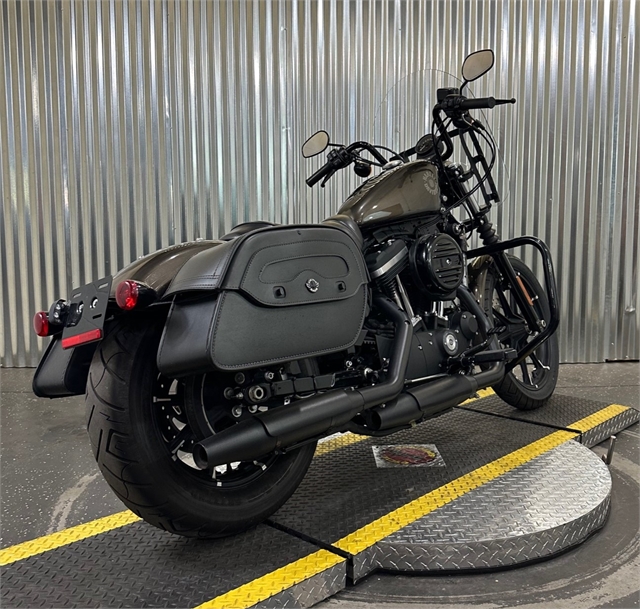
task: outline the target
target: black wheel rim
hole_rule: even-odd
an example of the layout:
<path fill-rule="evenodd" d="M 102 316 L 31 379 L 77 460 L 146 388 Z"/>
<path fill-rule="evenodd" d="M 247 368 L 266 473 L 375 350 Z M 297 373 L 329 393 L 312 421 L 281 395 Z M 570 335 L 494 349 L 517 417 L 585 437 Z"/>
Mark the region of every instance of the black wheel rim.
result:
<path fill-rule="evenodd" d="M 197 467 L 193 459 L 193 445 L 208 436 L 234 424 L 241 420 L 231 415 L 231 406 L 220 401 L 216 391 L 210 389 L 216 385 L 207 382 L 207 374 L 185 381 L 191 384 L 187 389 L 185 383 L 159 374 L 155 380 L 152 395 L 154 422 L 169 456 L 173 462 L 184 474 L 197 477 L 201 482 L 217 487 L 231 488 L 249 484 L 265 473 L 273 464 L 278 456 L 274 453 L 256 461 L 229 463 L 202 470 Z"/>
<path fill-rule="evenodd" d="M 511 287 L 502 286 L 499 284 L 495 286 L 492 305 L 492 311 L 494 326 L 502 331 L 497 333 L 500 343 L 505 346 L 520 350 L 534 337 L 528 333 L 526 322 L 520 313 Z M 550 345 L 546 342 L 541 345 L 529 356 L 510 371 L 511 377 L 521 386 L 529 390 L 537 390 L 543 385 L 551 372 L 551 352 Z M 540 303 L 545 294 L 538 294 L 536 290 L 524 276 L 519 275 L 527 292 L 533 301 L 536 312 L 541 319 L 545 318 L 544 311 Z"/>

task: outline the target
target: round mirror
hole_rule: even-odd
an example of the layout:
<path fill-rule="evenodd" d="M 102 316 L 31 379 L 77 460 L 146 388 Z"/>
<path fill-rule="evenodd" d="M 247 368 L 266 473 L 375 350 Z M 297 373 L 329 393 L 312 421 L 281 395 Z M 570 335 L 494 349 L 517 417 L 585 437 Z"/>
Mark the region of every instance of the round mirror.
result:
<path fill-rule="evenodd" d="M 329 135 L 325 130 L 320 130 L 311 136 L 302 146 L 302 155 L 306 158 L 310 158 L 323 152 L 329 144 Z"/>
<path fill-rule="evenodd" d="M 485 49 L 483 50 L 477 51 L 467 56 L 462 67 L 462 75 L 465 81 L 470 82 L 476 80 L 487 72 L 493 67 L 494 61 L 494 52 L 490 49 Z"/>

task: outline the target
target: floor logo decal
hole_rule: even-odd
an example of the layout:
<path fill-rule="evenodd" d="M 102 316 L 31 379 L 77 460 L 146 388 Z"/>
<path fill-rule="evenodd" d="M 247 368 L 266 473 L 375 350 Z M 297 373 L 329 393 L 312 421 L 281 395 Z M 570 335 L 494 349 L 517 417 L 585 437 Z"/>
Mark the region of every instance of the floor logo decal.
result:
<path fill-rule="evenodd" d="M 374 457 L 378 468 L 405 467 L 444 467 L 445 463 L 436 446 L 431 444 L 398 445 L 372 446 Z"/>

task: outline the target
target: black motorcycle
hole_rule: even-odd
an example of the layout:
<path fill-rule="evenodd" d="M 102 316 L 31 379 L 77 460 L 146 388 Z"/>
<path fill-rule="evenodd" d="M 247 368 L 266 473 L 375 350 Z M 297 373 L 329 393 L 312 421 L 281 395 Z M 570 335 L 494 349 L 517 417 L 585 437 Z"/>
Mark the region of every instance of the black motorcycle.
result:
<path fill-rule="evenodd" d="M 493 51 L 483 50 L 469 55 L 462 66 L 463 86 L 439 89 L 432 113 L 432 131 L 402 153 L 361 141 L 346 146 L 330 144 L 327 132 L 317 132 L 302 147 L 306 158 L 330 149 L 326 163 L 307 180 L 309 187 L 352 165 L 358 176 L 368 177 L 375 166 L 382 170 L 362 183 L 346 200 L 336 215 L 319 224 L 278 226 L 263 222 L 243 223 L 218 240 L 184 243 L 141 258 L 115 275 L 81 287 L 34 317 L 36 333 L 53 337 L 34 377 L 33 390 L 38 396 L 59 397 L 86 393 L 87 427 L 97 462 L 107 481 L 126 506 L 153 525 L 184 536 L 212 537 L 229 535 L 255 525 L 277 510 L 297 488 L 310 464 L 318 440 L 339 431 L 382 437 L 447 411 L 488 386 L 513 407 L 528 410 L 542 406 L 555 389 L 559 360 L 557 340 L 558 308 L 552 261 L 544 242 L 529 236 L 501 242 L 486 215 L 499 199 L 492 172 L 497 152 L 489 130 L 468 112 L 516 101 L 466 97 L 463 89 L 493 67 Z M 523 245 L 534 246 L 541 256 L 545 288 L 523 262 L 505 252 Z M 451 161 L 455 143 L 461 147 L 469 165 Z M 467 241 L 475 230 L 483 245 L 471 250 Z M 465 220 L 453 215 L 465 211 Z"/>

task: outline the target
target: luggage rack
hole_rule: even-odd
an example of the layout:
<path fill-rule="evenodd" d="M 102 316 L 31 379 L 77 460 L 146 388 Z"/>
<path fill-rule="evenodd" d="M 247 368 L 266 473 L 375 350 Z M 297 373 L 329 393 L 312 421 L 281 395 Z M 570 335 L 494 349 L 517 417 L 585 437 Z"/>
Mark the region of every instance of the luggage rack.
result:
<path fill-rule="evenodd" d="M 540 411 L 519 412 L 485 391 L 480 399 L 467 402 L 441 417 L 383 439 L 344 434 L 320 443 L 308 474 L 296 493 L 269 521 L 242 535 L 214 541 L 173 537 L 145 523 L 128 511 L 1 550 L 3 606 L 48 607 L 134 606 L 155 607 L 310 607 L 378 569 L 438 573 L 504 568 L 550 557 L 584 541 L 606 523 L 611 498 L 611 480 L 607 466 L 589 448 L 639 420 L 640 413 L 632 408 L 557 395 Z"/>

